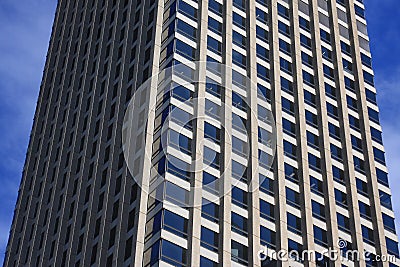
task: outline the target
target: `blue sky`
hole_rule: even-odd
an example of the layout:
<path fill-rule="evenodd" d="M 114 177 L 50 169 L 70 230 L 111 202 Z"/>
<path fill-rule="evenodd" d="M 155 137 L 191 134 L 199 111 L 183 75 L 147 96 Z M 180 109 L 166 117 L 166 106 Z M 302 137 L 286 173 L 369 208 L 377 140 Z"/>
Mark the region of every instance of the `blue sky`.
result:
<path fill-rule="evenodd" d="M 0 184 L 1 207 L 0 205 L 0 264 L 3 259 L 19 185 L 30 131 L 38 93 L 56 5 L 56 0 L 0 0 L 0 141 Z M 367 12 L 369 31 L 372 42 L 372 50 L 379 104 L 381 112 L 381 121 L 384 132 L 384 141 L 387 154 L 387 161 L 390 172 L 390 181 L 394 197 L 393 202 L 398 218 L 400 218 L 400 196 L 396 194 L 400 191 L 400 137 L 400 7 L 400 2 L 396 0 L 364 0 Z M 400 229 L 400 220 L 397 220 L 397 229 Z"/>

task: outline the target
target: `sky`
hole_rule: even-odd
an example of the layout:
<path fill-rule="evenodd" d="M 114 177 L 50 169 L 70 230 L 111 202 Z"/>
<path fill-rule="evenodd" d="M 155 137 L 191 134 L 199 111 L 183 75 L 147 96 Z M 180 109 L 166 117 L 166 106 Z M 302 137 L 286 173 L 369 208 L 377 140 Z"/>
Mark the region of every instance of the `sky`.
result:
<path fill-rule="evenodd" d="M 0 197 L 1 201 L 0 210 L 0 263 L 3 261 L 22 171 L 40 84 L 56 6 L 56 0 L 0 0 L 0 7 L 0 141 Z M 381 120 L 388 167 L 390 172 L 390 183 L 394 196 L 392 200 L 397 217 L 397 228 L 400 232 L 400 194 L 400 163 L 400 4 L 399 0 L 364 0 L 366 7 L 369 33 L 370 37 L 379 107 L 381 112 Z"/>

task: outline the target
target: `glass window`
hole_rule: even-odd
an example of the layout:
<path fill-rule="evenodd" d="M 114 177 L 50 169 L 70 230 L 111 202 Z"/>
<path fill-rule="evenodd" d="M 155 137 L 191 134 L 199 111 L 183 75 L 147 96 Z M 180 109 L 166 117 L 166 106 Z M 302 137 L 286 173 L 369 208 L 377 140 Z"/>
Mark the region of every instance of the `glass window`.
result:
<path fill-rule="evenodd" d="M 239 46 L 239 47 L 246 48 L 246 37 L 245 37 L 239 33 L 233 30 L 233 43 Z"/>
<path fill-rule="evenodd" d="M 383 171 L 378 168 L 376 168 L 376 173 L 378 181 L 379 182 L 382 184 L 387 186 L 388 184 L 388 175 L 387 173 Z"/>
<path fill-rule="evenodd" d="M 214 0 L 210 0 L 209 3 L 209 9 L 219 15 L 222 16 L 222 4 L 221 4 L 218 2 Z"/>
<path fill-rule="evenodd" d="M 366 66 L 371 68 L 372 66 L 372 61 L 370 57 L 362 53 L 361 52 L 361 57 L 362 63 Z"/>
<path fill-rule="evenodd" d="M 233 13 L 233 24 L 243 29 L 247 28 L 246 27 L 246 19 L 241 16 L 238 14 L 234 12 Z"/>
<path fill-rule="evenodd" d="M 279 39 L 279 45 L 280 51 L 284 52 L 286 54 L 291 55 L 291 45 L 285 41 L 281 39 Z"/>
<path fill-rule="evenodd" d="M 269 35 L 268 31 L 264 29 L 257 25 L 256 28 L 256 34 L 257 38 L 258 38 L 268 43 L 269 42 L 268 38 L 269 40 Z"/>
<path fill-rule="evenodd" d="M 337 107 L 336 107 L 330 103 L 328 101 L 327 106 L 327 111 L 328 115 L 336 119 L 338 118 L 338 111 Z"/>
<path fill-rule="evenodd" d="M 373 147 L 374 157 L 375 160 L 380 163 L 384 165 L 386 164 L 385 161 L 385 154 L 384 152 L 380 150 L 375 147 Z"/>
<path fill-rule="evenodd" d="M 370 206 L 366 204 L 363 202 L 359 201 L 359 204 L 360 216 L 366 219 L 371 220 L 371 210 Z"/>
<path fill-rule="evenodd" d="M 361 225 L 362 229 L 362 233 L 364 242 L 368 243 L 372 245 L 374 244 L 374 235 L 373 231 L 369 228 L 363 225 Z"/>
<path fill-rule="evenodd" d="M 396 233 L 395 223 L 394 218 L 393 218 L 388 215 L 384 213 L 382 213 L 382 217 L 385 229 L 386 229 L 391 232 Z"/>
<path fill-rule="evenodd" d="M 295 136 L 296 135 L 296 131 L 295 124 L 288 120 L 284 118 L 282 118 L 283 130 L 285 133 L 291 136 Z"/>
<path fill-rule="evenodd" d="M 338 204 L 340 206 L 347 208 L 347 197 L 345 193 L 337 189 L 334 190 L 335 194 L 336 204 Z"/>
<path fill-rule="evenodd" d="M 205 146 L 204 145 L 204 150 L 203 157 L 204 163 L 208 166 L 210 166 L 216 169 L 219 169 L 220 167 L 220 153 L 212 149 Z"/>
<path fill-rule="evenodd" d="M 248 261 L 248 248 L 244 245 L 233 240 L 231 242 L 231 254 L 232 260 L 241 264 L 247 265 Z"/>
<path fill-rule="evenodd" d="M 389 255 L 390 254 L 395 255 L 398 259 L 399 257 L 399 251 L 398 242 L 395 241 L 387 237 L 386 238 L 386 244 Z"/>
<path fill-rule="evenodd" d="M 312 201 L 312 210 L 313 214 L 315 217 L 324 221 L 325 219 L 325 207 L 321 204 L 313 200 Z"/>
<path fill-rule="evenodd" d="M 257 64 L 257 76 L 262 79 L 269 82 L 270 78 L 270 73 L 269 69 L 260 64 Z"/>
<path fill-rule="evenodd" d="M 354 3 L 355 12 L 356 14 L 363 18 L 365 18 L 365 12 L 363 8 L 355 4 Z"/>
<path fill-rule="evenodd" d="M 162 240 L 162 246 L 161 253 L 162 257 L 161 258 L 162 260 L 175 266 L 186 266 L 187 260 L 187 256 L 186 249 L 183 248 L 166 240 Z"/>
<path fill-rule="evenodd" d="M 232 160 L 232 167 L 231 165 L 232 171 L 232 176 L 237 179 L 241 180 L 245 182 L 247 181 L 247 167 L 238 162 L 234 160 Z"/>
<path fill-rule="evenodd" d="M 273 180 L 261 174 L 259 174 L 260 186 L 260 190 L 265 193 L 271 195 L 275 194 L 274 193 L 273 182 Z"/>
<path fill-rule="evenodd" d="M 355 130 L 359 131 L 360 127 L 360 124 L 359 119 L 358 119 L 355 117 L 351 115 L 349 115 L 349 121 L 350 127 L 354 129 Z"/>
<path fill-rule="evenodd" d="M 222 53 L 222 44 L 220 42 L 213 38 L 209 36 L 207 36 L 207 49 L 208 49 L 213 52 L 214 52 L 219 55 L 223 54 Z"/>
<path fill-rule="evenodd" d="M 285 178 L 295 183 L 297 183 L 299 182 L 298 173 L 297 169 L 289 164 L 285 163 L 284 162 L 284 166 Z"/>
<path fill-rule="evenodd" d="M 351 49 L 350 45 L 349 45 L 342 41 L 340 41 L 341 49 L 342 52 L 346 54 L 351 56 Z"/>
<path fill-rule="evenodd" d="M 312 56 L 311 56 L 308 54 L 304 52 L 301 52 L 302 63 L 312 68 L 313 66 L 313 60 Z"/>
<path fill-rule="evenodd" d="M 368 101 L 374 104 L 376 104 L 377 103 L 376 94 L 373 92 L 367 89 L 365 90 L 367 101 Z"/>
<path fill-rule="evenodd" d="M 286 36 L 290 37 L 290 27 L 284 23 L 280 21 L 278 21 L 278 28 L 279 32 L 285 35 Z"/>
<path fill-rule="evenodd" d="M 327 232 L 324 230 L 314 225 L 313 227 L 314 233 L 314 239 L 315 243 L 320 245 L 325 246 L 327 245 Z"/>
<path fill-rule="evenodd" d="M 196 40 L 197 33 L 197 29 L 195 28 L 183 21 L 178 19 L 177 22 L 177 31 L 183 35 L 191 39 L 192 40 Z"/>
<path fill-rule="evenodd" d="M 182 13 L 186 15 L 192 19 L 196 21 L 197 21 L 197 10 L 189 4 L 183 1 L 179 1 L 178 4 L 178 10 Z"/>
<path fill-rule="evenodd" d="M 351 135 L 351 143 L 354 149 L 362 152 L 362 144 L 361 139 L 358 138 L 353 135 Z"/>
<path fill-rule="evenodd" d="M 280 79 L 281 85 L 281 89 L 291 94 L 293 94 L 293 87 L 292 82 L 282 77 Z"/>
<path fill-rule="evenodd" d="M 324 195 L 323 186 L 323 182 L 312 176 L 310 176 L 310 187 L 312 192 L 322 196 Z"/>
<path fill-rule="evenodd" d="M 257 57 L 258 57 L 266 61 L 269 61 L 269 50 L 258 44 L 256 44 L 256 49 Z"/>
<path fill-rule="evenodd" d="M 292 63 L 282 58 L 280 58 L 280 67 L 281 71 L 285 72 L 289 74 L 293 73 L 292 72 Z"/>
<path fill-rule="evenodd" d="M 332 51 L 327 48 L 323 46 L 321 46 L 322 54 L 323 58 L 329 60 L 327 61 L 332 61 Z"/>
<path fill-rule="evenodd" d="M 303 71 L 303 82 L 313 87 L 314 85 L 314 76 L 304 70 Z"/>
<path fill-rule="evenodd" d="M 300 208 L 300 198 L 299 193 L 291 189 L 286 187 L 286 196 L 287 204 L 293 206 L 297 208 Z"/>
<path fill-rule="evenodd" d="M 319 158 L 316 156 L 310 153 L 308 153 L 308 157 L 309 165 L 310 168 L 316 171 L 320 171 L 321 167 L 321 162 L 320 158 Z"/>
<path fill-rule="evenodd" d="M 203 171 L 203 178 L 202 182 L 203 184 L 203 189 L 209 192 L 216 194 L 218 194 L 219 190 L 219 182 L 218 178 L 212 175 L 207 172 Z"/>
<path fill-rule="evenodd" d="M 306 36 L 302 34 L 300 34 L 300 39 L 301 45 L 309 49 L 311 48 L 312 42 L 311 44 L 311 39 Z"/>
<path fill-rule="evenodd" d="M 217 204 L 208 201 L 204 199 L 202 201 L 202 217 L 209 220 L 213 222 L 218 222 L 219 220 L 219 207 Z"/>
<path fill-rule="evenodd" d="M 232 193 L 231 191 L 232 197 L 232 203 L 242 208 L 247 209 L 248 203 L 248 193 L 244 191 L 237 187 L 232 187 Z"/>
<path fill-rule="evenodd" d="M 325 82 L 325 87 L 326 95 L 332 97 L 330 98 L 336 99 L 336 89 L 332 86 L 326 83 Z"/>
<path fill-rule="evenodd" d="M 282 109 L 288 113 L 292 115 L 294 114 L 294 104 L 289 100 L 284 97 L 282 97 Z"/>
<path fill-rule="evenodd" d="M 246 9 L 246 1 L 244 0 L 233 0 L 233 5 L 239 9 L 245 11 Z"/>
<path fill-rule="evenodd" d="M 205 122 L 204 125 L 204 134 L 205 138 L 209 138 L 213 141 L 219 144 L 221 139 L 221 136 L 220 129 L 211 124 L 207 122 Z"/>
<path fill-rule="evenodd" d="M 278 14 L 288 19 L 289 19 L 289 10 L 284 6 L 278 3 Z"/>
<path fill-rule="evenodd" d="M 388 194 L 380 190 L 379 191 L 381 205 L 391 210 L 392 210 L 393 206 L 392 208 L 391 196 Z"/>
<path fill-rule="evenodd" d="M 369 119 L 374 122 L 379 124 L 379 113 L 376 111 L 368 107 L 368 109 Z"/>
<path fill-rule="evenodd" d="M 268 14 L 262 10 L 258 8 L 256 8 L 256 17 L 257 19 L 265 24 L 268 24 Z"/>
<path fill-rule="evenodd" d="M 247 236 L 248 234 L 248 230 L 247 219 L 244 217 L 234 212 L 231 212 L 231 217 L 232 231 L 244 236 Z"/>
<path fill-rule="evenodd" d="M 368 197 L 368 185 L 367 183 L 363 181 L 358 178 L 356 178 L 356 180 L 357 192 L 363 195 Z"/>
<path fill-rule="evenodd" d="M 200 256 L 200 267 L 218 267 L 218 264 L 215 262 L 209 259 L 202 256 Z"/>
<path fill-rule="evenodd" d="M 284 148 L 284 152 L 285 156 L 287 156 L 293 159 L 296 159 L 297 157 L 297 147 L 291 143 L 285 140 L 283 142 Z"/>
<path fill-rule="evenodd" d="M 186 58 L 190 60 L 194 60 L 195 58 L 195 52 L 196 52 L 194 48 L 187 44 L 177 39 L 176 40 L 176 52 Z"/>
<path fill-rule="evenodd" d="M 235 92 L 232 92 L 232 105 L 237 108 L 241 110 L 246 111 L 247 109 L 247 105 L 245 101 L 242 97 L 242 96 Z"/>
<path fill-rule="evenodd" d="M 339 213 L 337 213 L 337 216 L 338 228 L 341 230 L 349 233 L 350 231 L 350 229 L 349 218 Z"/>
<path fill-rule="evenodd" d="M 353 156 L 353 158 L 355 170 L 360 172 L 363 173 L 365 172 L 365 162 L 361 159 L 355 156 Z"/>
<path fill-rule="evenodd" d="M 245 67 L 246 65 L 246 56 L 243 55 L 235 50 L 232 50 L 232 62 L 237 65 L 241 67 Z"/>
<path fill-rule="evenodd" d="M 299 24 L 301 28 L 307 31 L 310 31 L 310 22 L 306 19 L 301 16 L 299 16 Z"/>
<path fill-rule="evenodd" d="M 331 37 L 329 33 L 322 29 L 320 29 L 320 35 L 322 40 L 330 44 L 331 42 Z"/>
<path fill-rule="evenodd" d="M 302 229 L 301 223 L 301 219 L 294 215 L 290 213 L 287 213 L 287 220 L 288 230 L 295 233 L 296 234 L 301 235 Z"/>
<path fill-rule="evenodd" d="M 336 126 L 333 124 L 329 122 L 328 125 L 329 132 L 330 136 L 338 140 L 340 140 L 340 129 Z"/>
<path fill-rule="evenodd" d="M 164 210 L 163 227 L 164 229 L 177 235 L 186 238 L 187 236 L 187 219 L 167 210 Z"/>
<path fill-rule="evenodd" d="M 337 145 L 330 144 L 331 155 L 332 157 L 333 158 L 341 162 L 342 162 L 342 149 L 336 146 Z"/>
<path fill-rule="evenodd" d="M 307 141 L 308 145 L 317 149 L 319 148 L 319 137 L 308 131 L 307 132 Z"/>
<path fill-rule="evenodd" d="M 215 232 L 203 226 L 201 228 L 201 246 L 207 249 L 215 252 L 218 251 L 218 234 Z"/>
<path fill-rule="evenodd" d="M 216 20 L 211 17 L 208 17 L 208 28 L 212 31 L 218 34 L 219 36 L 222 32 L 222 23 L 220 23 L 220 22 Z"/>
<path fill-rule="evenodd" d="M 275 221 L 274 210 L 274 206 L 268 202 L 264 201 L 265 200 L 260 199 L 260 215 L 261 217 L 270 221 Z"/>
<path fill-rule="evenodd" d="M 344 183 L 345 179 L 344 171 L 339 168 L 335 166 L 332 166 L 332 172 L 334 180 L 341 183 Z"/>
<path fill-rule="evenodd" d="M 261 245 L 266 246 L 272 249 L 275 249 L 276 245 L 276 233 L 271 230 L 265 227 L 261 226 L 260 227 L 260 239 Z"/>
<path fill-rule="evenodd" d="M 383 143 L 382 138 L 382 133 L 378 130 L 372 127 L 370 127 L 372 139 L 377 142 L 381 144 Z"/>

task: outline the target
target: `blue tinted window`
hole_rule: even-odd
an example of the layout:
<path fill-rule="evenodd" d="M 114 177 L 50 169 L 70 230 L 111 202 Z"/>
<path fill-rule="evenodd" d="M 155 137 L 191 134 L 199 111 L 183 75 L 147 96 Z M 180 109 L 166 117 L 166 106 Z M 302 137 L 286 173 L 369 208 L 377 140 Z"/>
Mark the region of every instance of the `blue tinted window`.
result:
<path fill-rule="evenodd" d="M 387 173 L 383 171 L 378 168 L 376 168 L 376 173 L 378 181 L 379 182 L 385 185 L 388 185 L 388 175 Z"/>
<path fill-rule="evenodd" d="M 386 238 L 386 244 L 388 251 L 388 253 L 396 256 L 399 257 L 399 250 L 398 243 L 395 241 L 387 237 Z"/>
<path fill-rule="evenodd" d="M 244 217 L 237 214 L 233 212 L 231 212 L 231 217 L 232 231 L 233 231 L 241 235 L 247 236 L 248 230 L 247 219 Z"/>
<path fill-rule="evenodd" d="M 265 219 L 272 221 L 276 220 L 275 219 L 274 212 L 274 206 L 268 202 L 264 201 L 265 200 L 260 199 L 260 216 Z"/>
<path fill-rule="evenodd" d="M 379 113 L 376 111 L 368 107 L 368 114 L 370 119 L 375 122 L 379 124 Z"/>
<path fill-rule="evenodd" d="M 386 214 L 382 213 L 382 217 L 385 229 L 386 229 L 394 233 L 396 233 L 395 223 L 394 218 L 393 218 Z"/>
<path fill-rule="evenodd" d="M 201 229 L 201 246 L 212 251 L 217 251 L 218 249 L 218 234 L 215 232 L 207 228 L 202 226 Z"/>
<path fill-rule="evenodd" d="M 374 147 L 373 149 L 374 155 L 375 160 L 382 164 L 385 164 L 385 153 L 382 151 Z"/>
<path fill-rule="evenodd" d="M 377 142 L 381 144 L 383 143 L 382 138 L 382 133 L 378 130 L 372 127 L 370 127 L 372 139 Z"/>
<path fill-rule="evenodd" d="M 274 249 L 276 244 L 276 237 L 275 232 L 274 232 L 271 230 L 262 226 L 260 226 L 260 237 L 261 245 L 264 245 Z"/>
<path fill-rule="evenodd" d="M 300 235 L 301 235 L 301 229 L 302 231 L 301 223 L 301 219 L 294 215 L 290 213 L 287 213 L 287 218 L 288 230 Z"/>
<path fill-rule="evenodd" d="M 162 251 L 161 249 L 162 255 L 162 260 L 175 266 L 185 266 L 187 262 L 186 249 L 185 249 L 166 240 L 163 240 L 162 243 Z"/>
<path fill-rule="evenodd" d="M 231 191 L 232 197 L 232 202 L 240 207 L 247 209 L 248 200 L 247 196 L 247 192 L 244 191 L 237 187 L 232 187 L 232 193 Z"/>
<path fill-rule="evenodd" d="M 270 41 L 268 40 L 269 36 L 268 31 L 267 31 L 259 26 L 257 24 L 256 29 L 256 36 L 260 39 L 268 43 Z"/>
<path fill-rule="evenodd" d="M 392 206 L 391 197 L 390 195 L 380 190 L 379 191 L 381 205 L 391 210 L 392 210 Z"/>
<path fill-rule="evenodd" d="M 286 196 L 287 204 L 288 204 L 297 208 L 301 207 L 300 206 L 300 198 L 299 193 L 291 189 L 286 187 Z"/>

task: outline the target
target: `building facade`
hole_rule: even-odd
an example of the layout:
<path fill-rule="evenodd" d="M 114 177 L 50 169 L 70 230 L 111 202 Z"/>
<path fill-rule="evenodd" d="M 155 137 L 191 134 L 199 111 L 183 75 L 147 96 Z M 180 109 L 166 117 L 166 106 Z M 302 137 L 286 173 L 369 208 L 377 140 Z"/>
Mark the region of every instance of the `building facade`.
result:
<path fill-rule="evenodd" d="M 5 266 L 312 266 L 400 266 L 398 246 L 380 126 L 363 0 L 165 0 L 83 0 L 77 1 L 59 0 L 31 136 L 5 259 Z M 277 251 L 292 252 L 315 252 L 310 258 L 292 256 L 288 261 L 278 258 Z M 127 119 L 132 121 L 136 136 L 125 133 Z M 323 252 L 328 249 L 337 250 L 340 259 L 333 259 Z M 366 252 L 369 259 L 359 258 L 348 251 Z M 126 113 L 134 102 L 134 112 Z"/>

